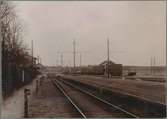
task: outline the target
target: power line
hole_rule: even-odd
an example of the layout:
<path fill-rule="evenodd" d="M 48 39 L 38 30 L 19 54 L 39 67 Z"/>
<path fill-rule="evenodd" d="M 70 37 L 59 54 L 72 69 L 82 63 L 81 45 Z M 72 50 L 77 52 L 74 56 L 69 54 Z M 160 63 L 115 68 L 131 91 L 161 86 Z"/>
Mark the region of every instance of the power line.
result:
<path fill-rule="evenodd" d="M 76 51 L 76 42 L 74 38 L 73 43 L 73 51 L 67 51 L 59 52 L 59 51 L 56 53 L 60 54 L 58 53 L 63 54 L 61 53 L 65 54 L 63 53 L 71 54 L 72 52 L 73 56 L 73 68 L 77 67 L 76 66 L 76 55 L 79 54 L 80 54 L 80 59 L 79 63 L 81 63 L 78 65 L 82 65 L 82 55 L 83 53 L 87 53 L 90 51 L 81 51 L 83 52 L 79 51 Z M 62 59 L 63 58 L 61 58 L 60 63 L 61 66 L 63 64 L 62 61 L 63 63 Z M 62 57 L 61 55 L 60 58 L 61 57 Z M 82 54 L 81 55 L 81 53 L 82 53 Z M 59 57 L 60 56 L 58 56 L 58 57 Z"/>

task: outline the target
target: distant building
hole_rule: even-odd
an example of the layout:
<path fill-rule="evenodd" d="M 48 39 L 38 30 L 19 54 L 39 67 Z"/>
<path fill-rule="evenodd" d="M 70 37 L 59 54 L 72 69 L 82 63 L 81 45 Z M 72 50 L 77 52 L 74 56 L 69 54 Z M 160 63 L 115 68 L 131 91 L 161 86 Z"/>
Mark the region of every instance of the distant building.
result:
<path fill-rule="evenodd" d="M 107 75 L 108 73 L 108 69 L 109 71 L 110 76 L 122 76 L 123 71 L 123 67 L 122 64 L 117 64 L 112 61 L 107 62 L 109 61 L 104 61 L 100 64 L 98 65 L 103 66 L 104 70 L 104 75 Z"/>

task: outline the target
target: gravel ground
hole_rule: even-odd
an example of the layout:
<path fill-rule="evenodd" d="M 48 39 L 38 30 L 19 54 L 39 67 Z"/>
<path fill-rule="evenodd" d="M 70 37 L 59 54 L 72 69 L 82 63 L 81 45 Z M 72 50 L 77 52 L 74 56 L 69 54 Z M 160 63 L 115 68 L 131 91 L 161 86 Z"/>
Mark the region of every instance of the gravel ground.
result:
<path fill-rule="evenodd" d="M 85 94 L 62 83 L 61 84 L 65 90 L 65 91 L 71 98 L 74 102 L 82 111 L 86 116 L 88 118 L 105 118 L 120 117 L 127 117 L 127 115 L 125 116 L 125 114 L 115 109 L 111 108 L 111 106 L 109 106 L 103 103 L 101 103 L 97 100 Z"/>
<path fill-rule="evenodd" d="M 77 117 L 76 110 L 73 109 L 73 107 L 71 107 L 71 104 L 57 88 L 52 84 L 50 80 L 46 79 L 44 80 L 43 80 L 42 84 L 39 88 L 38 94 L 37 95 L 34 91 L 30 100 L 29 107 L 29 117 L 43 117 L 41 118 L 48 117 L 46 118 L 55 117 Z"/>
<path fill-rule="evenodd" d="M 97 87 L 104 87 L 116 92 L 116 91 L 120 93 L 129 95 L 137 97 L 140 99 L 145 99 L 149 101 L 165 104 L 165 83 L 153 82 L 137 80 L 131 80 L 125 79 L 127 80 L 115 79 L 108 79 L 99 77 L 89 76 L 83 76 L 85 75 L 79 76 L 64 75 L 61 77 L 64 77 L 66 79 L 70 79 L 82 82 L 83 83 Z"/>

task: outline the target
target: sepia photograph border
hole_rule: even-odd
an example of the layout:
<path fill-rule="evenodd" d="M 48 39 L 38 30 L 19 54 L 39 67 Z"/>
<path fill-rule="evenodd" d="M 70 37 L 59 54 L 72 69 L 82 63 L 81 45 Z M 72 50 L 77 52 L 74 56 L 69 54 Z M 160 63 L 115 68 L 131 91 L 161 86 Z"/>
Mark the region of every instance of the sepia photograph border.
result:
<path fill-rule="evenodd" d="M 167 9 L 167 1 L 165 0 L 2 0 L 5 1 L 39 1 L 37 2 L 44 1 L 50 1 L 54 2 L 53 1 L 57 2 L 74 1 L 89 1 L 87 2 L 91 1 L 95 1 L 93 2 L 100 1 L 107 1 L 105 2 L 110 1 L 121 1 L 119 2 L 124 1 L 166 1 L 166 6 L 165 8 L 167 11 L 166 7 Z M 1 68 L 0 69 L 0 75 L 1 79 L 0 82 L 0 92 L 1 96 L 0 99 L 1 109 L 0 116 L 2 116 L 2 106 L 3 102 L 2 95 L 2 42 L 0 42 L 1 47 L 0 48 L 0 56 L 1 54 L 0 58 L 1 62 L 0 63 Z M 166 53 L 167 51 L 167 29 L 166 31 Z M 165 53 L 166 57 L 166 65 L 165 65 L 166 69 L 166 73 L 167 74 L 167 70 L 167 66 L 166 68 L 167 62 L 167 56 Z M 166 82 L 165 80 L 166 87 L 165 86 L 166 93 L 167 94 L 167 81 Z M 67 118 L 62 118 L 54 117 L 57 119 L 69 119 Z M 2 41 L 1 32 L 0 34 L 0 41 Z M 38 118 L 41 119 L 51 119 L 49 118 Z M 167 80 L 167 76 L 166 75 L 165 79 L 166 81 Z M 166 29 L 167 27 L 167 20 L 166 22 Z M 38 119 L 36 118 L 29 118 L 32 119 Z M 103 119 L 101 118 L 94 118 L 97 119 Z M 23 117 L 19 119 L 23 119 L 22 118 L 24 119 L 25 118 Z M 167 14 L 166 16 L 166 21 L 167 19 Z M 167 100 L 167 96 L 166 94 L 166 100 Z M 14 119 L 18 119 L 16 118 L 11 118 Z M 119 118 L 122 119 L 126 119 L 124 118 Z M 112 118 L 110 119 L 114 119 L 116 118 Z M 167 106 L 167 101 L 166 103 Z M 8 119 L 10 119 L 9 117 Z"/>

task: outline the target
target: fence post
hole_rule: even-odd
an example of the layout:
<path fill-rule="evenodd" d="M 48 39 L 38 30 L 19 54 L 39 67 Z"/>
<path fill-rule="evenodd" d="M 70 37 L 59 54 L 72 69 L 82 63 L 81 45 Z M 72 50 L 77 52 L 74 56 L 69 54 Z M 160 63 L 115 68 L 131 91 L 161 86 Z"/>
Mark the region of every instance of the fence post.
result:
<path fill-rule="evenodd" d="M 25 74 L 23 69 L 22 71 L 22 81 L 24 84 L 25 80 Z"/>
<path fill-rule="evenodd" d="M 27 118 L 28 116 L 28 95 L 30 95 L 30 90 L 25 88 L 24 91 L 24 117 Z"/>

